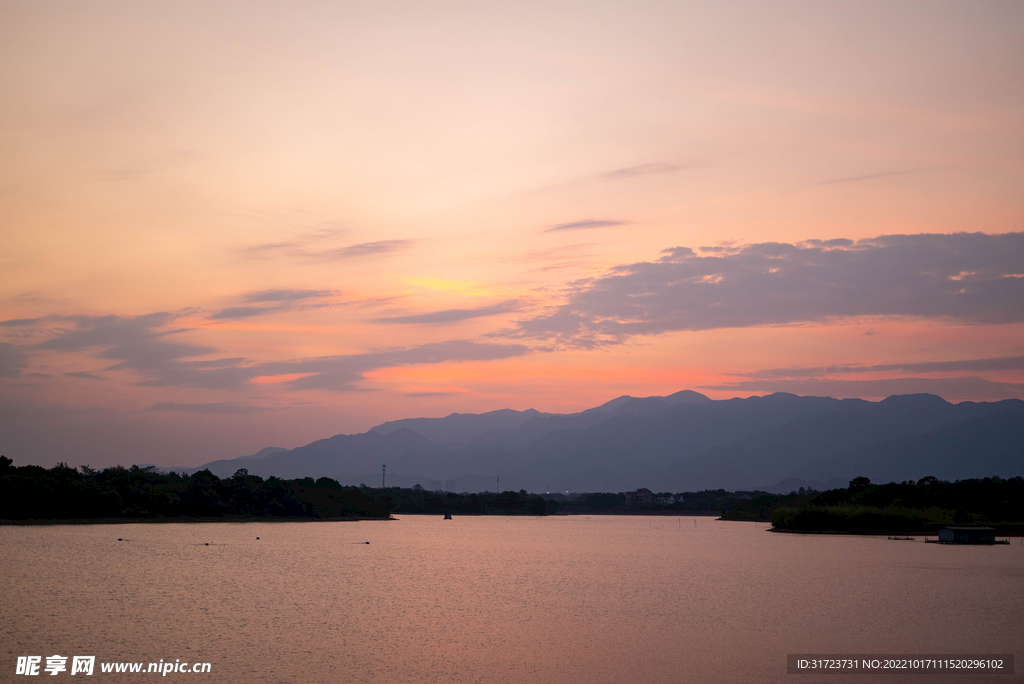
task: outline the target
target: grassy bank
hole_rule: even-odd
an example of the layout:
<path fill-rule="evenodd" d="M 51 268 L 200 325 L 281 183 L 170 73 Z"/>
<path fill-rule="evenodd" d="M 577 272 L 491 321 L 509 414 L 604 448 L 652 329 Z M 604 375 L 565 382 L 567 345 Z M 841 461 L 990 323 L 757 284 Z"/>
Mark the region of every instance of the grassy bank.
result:
<path fill-rule="evenodd" d="M 866 478 L 855 478 L 848 487 L 823 492 L 801 491 L 783 495 L 771 495 L 741 503 L 723 515 L 723 519 L 770 521 L 774 529 L 790 531 L 829 531 L 867 534 L 935 532 L 945 526 L 957 524 L 992 526 L 1002 534 L 1019 534 L 1024 532 L 1024 483 L 1020 477 L 1003 479 L 998 477 L 947 482 L 929 476 L 920 480 L 880 485 L 873 484 Z"/>

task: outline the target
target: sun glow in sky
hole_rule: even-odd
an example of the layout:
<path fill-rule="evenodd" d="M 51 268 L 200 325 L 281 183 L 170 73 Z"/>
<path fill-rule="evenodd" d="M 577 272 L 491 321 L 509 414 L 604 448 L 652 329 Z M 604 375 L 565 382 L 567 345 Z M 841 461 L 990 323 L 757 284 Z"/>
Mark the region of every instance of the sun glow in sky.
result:
<path fill-rule="evenodd" d="M 665 394 L 688 388 L 719 398 L 775 392 L 869 398 L 928 391 L 954 401 L 1024 398 L 1024 5 L 1013 2 L 791 2 L 256 3 L 0 2 L 0 451 L 18 463 L 191 465 L 363 430 L 388 419 L 512 408 L 570 413 L 619 396 Z"/>

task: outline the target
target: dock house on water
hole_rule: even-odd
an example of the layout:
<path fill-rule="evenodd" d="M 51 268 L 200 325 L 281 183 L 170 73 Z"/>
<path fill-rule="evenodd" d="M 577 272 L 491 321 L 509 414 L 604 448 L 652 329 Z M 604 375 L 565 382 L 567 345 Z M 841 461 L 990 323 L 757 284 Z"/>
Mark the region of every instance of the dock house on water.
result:
<path fill-rule="evenodd" d="M 990 527 L 970 526 L 951 526 L 940 530 L 938 534 L 938 541 L 941 543 L 964 544 L 995 544 L 995 529 Z"/>

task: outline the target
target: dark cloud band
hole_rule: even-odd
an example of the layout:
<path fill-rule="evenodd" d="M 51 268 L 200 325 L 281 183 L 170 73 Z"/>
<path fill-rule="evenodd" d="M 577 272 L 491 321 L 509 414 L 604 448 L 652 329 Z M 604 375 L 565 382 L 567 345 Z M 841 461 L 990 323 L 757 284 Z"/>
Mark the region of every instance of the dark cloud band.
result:
<path fill-rule="evenodd" d="M 160 412 L 173 411 L 204 414 L 221 414 L 244 415 L 263 411 L 268 409 L 256 406 L 231 402 L 199 403 L 183 403 L 166 402 L 155 404 L 145 410 L 149 412 Z"/>
<path fill-rule="evenodd" d="M 116 316 L 71 316 L 51 317 L 58 325 L 46 341 L 25 348 L 0 342 L 0 376 L 14 377 L 21 374 L 25 361 L 25 349 L 40 351 L 84 352 L 95 358 L 115 360 L 105 371 L 132 370 L 142 378 L 136 384 L 149 387 L 184 386 L 212 389 L 238 389 L 258 378 L 280 378 L 279 386 L 289 389 L 317 389 L 337 391 L 356 391 L 366 372 L 376 369 L 415 364 L 494 360 L 525 355 L 533 350 L 525 345 L 453 340 L 404 348 L 345 355 L 256 363 L 239 358 L 202 359 L 218 351 L 214 348 L 169 340 L 171 336 L 187 333 L 188 329 L 172 328 L 179 314 L 163 312 L 127 318 Z M 176 405 L 166 404 L 150 410 L 183 410 L 215 412 L 225 405 Z M 104 379 L 86 370 L 67 374 L 77 378 Z M 517 303 L 510 301 L 497 305 L 507 311 Z M 270 300 L 288 299 L 274 294 Z"/>
<path fill-rule="evenodd" d="M 544 231 L 545 232 L 551 232 L 571 230 L 582 230 L 625 225 L 627 222 L 619 220 L 596 220 L 588 219 L 573 222 L 558 224 Z"/>
<path fill-rule="evenodd" d="M 666 250 L 660 260 L 618 266 L 602 277 L 584 281 L 570 294 L 567 303 L 546 314 L 519 322 L 509 335 L 545 339 L 583 348 L 622 343 L 634 336 L 676 331 L 791 324 L 861 316 L 925 317 L 951 320 L 969 324 L 996 324 L 1024 322 L 1024 233 L 995 234 L 953 234 L 891 235 L 857 241 L 810 241 L 798 244 L 764 243 L 697 252 L 684 246 Z"/>
<path fill-rule="evenodd" d="M 25 355 L 17 346 L 7 343 L 0 343 L 0 377 L 15 377 L 21 374 L 25 364 Z"/>
<path fill-rule="evenodd" d="M 502 314 L 514 311 L 518 305 L 517 301 L 513 300 L 490 306 L 467 309 L 449 309 L 420 314 L 386 317 L 375 319 L 371 322 L 383 324 L 443 324 Z"/>
<path fill-rule="evenodd" d="M 600 178 L 612 180 L 624 179 L 647 175 L 671 173 L 686 168 L 690 168 L 695 165 L 693 163 L 685 165 L 656 162 L 622 168 L 600 174 Z"/>
<path fill-rule="evenodd" d="M 765 379 L 794 378 L 817 378 L 835 375 L 888 372 L 917 373 L 956 372 L 992 372 L 1018 370 L 1024 370 L 1024 356 L 952 361 L 943 361 L 911 363 L 865 365 L 837 365 L 817 367 L 799 367 L 768 369 L 745 373 L 732 373 L 728 374 L 739 377 Z"/>

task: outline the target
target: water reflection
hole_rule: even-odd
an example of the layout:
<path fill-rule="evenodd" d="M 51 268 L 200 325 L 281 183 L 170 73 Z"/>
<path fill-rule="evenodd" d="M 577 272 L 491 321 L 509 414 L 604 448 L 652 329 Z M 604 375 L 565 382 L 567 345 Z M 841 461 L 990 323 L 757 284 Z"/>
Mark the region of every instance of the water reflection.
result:
<path fill-rule="evenodd" d="M 787 653 L 1013 653 L 1021 644 L 1024 604 L 1024 547 L 952 547 L 872 538 L 769 534 L 761 524 L 720 522 L 712 519 L 620 517 L 458 518 L 402 516 L 395 522 L 106 525 L 0 528 L 0 570 L 5 586 L 0 612 L 6 663 L 12 673 L 16 655 L 95 654 L 100 661 L 206 660 L 214 665 L 205 682 L 557 682 L 696 681 L 713 682 L 784 681 Z M 891 681 L 912 682 L 933 679 L 903 675 Z"/>

